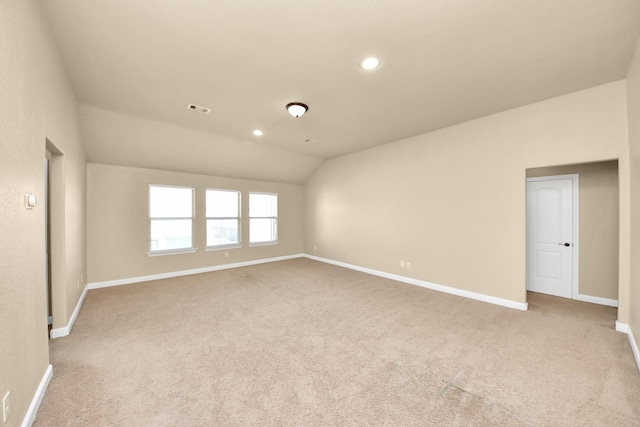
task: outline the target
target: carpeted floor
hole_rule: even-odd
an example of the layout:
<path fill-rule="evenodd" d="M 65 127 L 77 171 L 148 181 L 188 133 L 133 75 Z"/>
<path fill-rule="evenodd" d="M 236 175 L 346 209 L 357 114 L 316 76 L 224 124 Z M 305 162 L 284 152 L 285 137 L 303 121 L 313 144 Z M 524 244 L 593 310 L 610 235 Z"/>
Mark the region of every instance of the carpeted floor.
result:
<path fill-rule="evenodd" d="M 640 376 L 626 335 L 614 330 L 617 309 L 530 293 L 529 311 L 523 312 L 444 294 L 306 259 L 293 260 L 145 283 L 90 291 L 70 336 L 50 341 L 54 375 L 33 426 L 364 426 L 459 425 L 522 426 L 533 425 L 566 426 L 640 426 Z"/>

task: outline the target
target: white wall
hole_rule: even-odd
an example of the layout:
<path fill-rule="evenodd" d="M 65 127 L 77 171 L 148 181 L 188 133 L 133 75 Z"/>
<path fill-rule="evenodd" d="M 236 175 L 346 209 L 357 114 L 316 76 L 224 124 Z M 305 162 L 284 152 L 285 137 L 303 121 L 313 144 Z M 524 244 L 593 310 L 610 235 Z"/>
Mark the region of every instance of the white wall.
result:
<path fill-rule="evenodd" d="M 630 282 L 630 315 L 629 324 L 637 342 L 640 338 L 640 41 L 636 48 L 632 64 L 629 71 L 627 83 L 629 137 L 631 184 L 631 222 L 630 241 L 631 245 Z M 640 360 L 638 361 L 640 367 Z"/>
<path fill-rule="evenodd" d="M 303 249 L 303 187 L 298 185 L 236 179 L 158 170 L 96 164 L 90 163 L 88 167 L 88 258 L 89 282 L 93 283 L 126 279 L 248 261 L 300 254 Z M 193 253 L 147 257 L 149 231 L 148 208 L 148 188 L 150 184 L 187 186 L 195 188 L 195 230 L 194 240 L 197 251 Z M 210 251 L 204 251 L 206 226 L 204 193 L 207 188 L 238 190 L 242 192 L 242 248 Z M 249 232 L 248 211 L 248 195 L 250 191 L 278 193 L 278 244 L 250 247 L 248 241 Z"/>
<path fill-rule="evenodd" d="M 537 167 L 607 160 L 621 158 L 621 177 L 625 174 L 627 162 L 626 84 L 623 80 L 508 111 L 328 161 L 312 177 L 305 186 L 305 252 L 325 258 L 518 302 L 526 302 L 525 265 L 525 211 L 526 169 Z M 621 302 L 620 316 L 628 313 L 628 298 Z M 628 180 L 620 180 L 621 192 L 628 192 Z M 411 269 L 400 268 L 400 260 L 411 261 Z M 621 221 L 621 233 L 628 233 L 628 224 Z M 628 254 L 628 248 L 621 248 L 621 260 Z"/>
<path fill-rule="evenodd" d="M 65 325 L 82 291 L 75 282 L 85 270 L 85 163 L 77 119 L 76 101 L 61 60 L 37 0 L 3 0 L 0 4 L 0 137 L 0 215 L 3 220 L 0 226 L 0 345 L 0 396 L 10 391 L 12 410 L 7 426 L 19 426 L 49 364 L 45 286 L 45 214 L 44 193 L 45 175 L 44 158 L 47 138 L 64 151 L 64 167 L 61 171 L 63 192 L 58 202 L 65 212 L 60 225 L 60 268 L 55 300 L 54 322 Z M 25 209 L 24 196 L 27 192 L 35 195 L 40 202 L 32 211 Z"/>

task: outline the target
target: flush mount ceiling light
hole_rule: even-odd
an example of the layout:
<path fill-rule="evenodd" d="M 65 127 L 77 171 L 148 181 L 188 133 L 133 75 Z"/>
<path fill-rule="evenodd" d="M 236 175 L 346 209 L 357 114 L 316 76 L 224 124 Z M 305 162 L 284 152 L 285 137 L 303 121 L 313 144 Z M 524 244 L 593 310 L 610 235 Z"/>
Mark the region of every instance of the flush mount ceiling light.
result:
<path fill-rule="evenodd" d="M 263 134 L 264 133 L 260 130 L 257 129 L 253 131 L 253 135 L 258 136 L 262 136 Z"/>
<path fill-rule="evenodd" d="M 378 67 L 380 63 L 379 59 L 375 57 L 368 57 L 363 60 L 360 65 L 363 69 L 368 70 L 372 70 Z"/>
<path fill-rule="evenodd" d="M 297 118 L 300 117 L 306 113 L 308 109 L 308 106 L 302 103 L 294 102 L 293 103 L 289 103 L 286 107 L 288 111 L 292 116 Z"/>

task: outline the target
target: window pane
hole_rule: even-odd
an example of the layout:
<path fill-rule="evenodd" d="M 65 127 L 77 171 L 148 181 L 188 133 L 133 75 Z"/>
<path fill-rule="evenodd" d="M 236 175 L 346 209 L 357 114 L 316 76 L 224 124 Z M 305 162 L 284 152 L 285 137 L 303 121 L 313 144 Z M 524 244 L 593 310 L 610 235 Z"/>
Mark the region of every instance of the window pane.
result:
<path fill-rule="evenodd" d="M 255 243 L 277 241 L 277 220 L 268 218 L 251 218 L 250 221 L 250 243 Z"/>
<path fill-rule="evenodd" d="M 207 246 L 211 247 L 212 246 L 232 244 L 239 244 L 238 233 L 238 220 L 233 219 L 231 220 L 207 220 Z"/>
<path fill-rule="evenodd" d="M 250 217 L 277 217 L 277 195 L 269 194 L 250 193 Z"/>
<path fill-rule="evenodd" d="M 155 251 L 177 249 L 192 248 L 192 220 L 151 220 L 150 250 Z"/>
<path fill-rule="evenodd" d="M 239 203 L 239 191 L 206 190 L 206 217 L 239 217 L 238 213 Z"/>
<path fill-rule="evenodd" d="M 150 186 L 149 211 L 149 217 L 160 218 L 192 217 L 193 204 L 192 200 L 193 192 L 191 188 L 168 187 L 156 186 Z"/>

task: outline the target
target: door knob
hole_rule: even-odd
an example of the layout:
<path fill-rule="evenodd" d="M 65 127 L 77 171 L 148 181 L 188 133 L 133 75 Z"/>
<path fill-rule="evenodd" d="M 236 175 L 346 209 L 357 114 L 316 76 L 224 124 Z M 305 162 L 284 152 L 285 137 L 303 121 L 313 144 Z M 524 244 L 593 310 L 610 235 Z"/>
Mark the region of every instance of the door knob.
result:
<path fill-rule="evenodd" d="M 566 247 L 568 247 L 572 245 L 569 243 L 558 243 L 558 245 L 562 245 Z"/>

